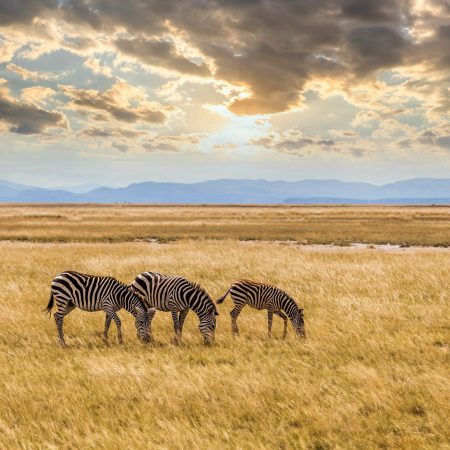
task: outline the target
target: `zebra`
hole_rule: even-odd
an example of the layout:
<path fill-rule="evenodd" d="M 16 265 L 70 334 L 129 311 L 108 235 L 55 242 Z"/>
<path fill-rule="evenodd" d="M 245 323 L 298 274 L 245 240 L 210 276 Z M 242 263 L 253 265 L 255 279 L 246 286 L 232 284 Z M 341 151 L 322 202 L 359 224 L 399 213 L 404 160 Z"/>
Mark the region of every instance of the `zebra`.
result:
<path fill-rule="evenodd" d="M 141 297 L 148 305 L 161 311 L 171 312 L 175 334 L 175 343 L 181 343 L 183 325 L 189 310 L 192 309 L 197 315 L 200 321 L 198 327 L 205 344 L 213 343 L 215 338 L 216 318 L 218 312 L 214 303 L 211 298 L 201 286 L 188 280 L 181 276 L 160 274 L 155 272 L 144 272 L 137 276 L 131 286 L 135 293 Z"/>
<path fill-rule="evenodd" d="M 229 292 L 234 303 L 234 307 L 230 313 L 232 332 L 234 336 L 239 335 L 239 330 L 237 324 L 237 319 L 243 307 L 247 304 L 252 307 L 259 310 L 268 309 L 268 334 L 270 338 L 272 334 L 272 328 L 273 314 L 277 315 L 283 319 L 284 323 L 283 338 L 287 336 L 287 328 L 288 316 L 291 321 L 295 330 L 300 337 L 306 337 L 304 322 L 303 309 L 299 308 L 291 296 L 284 291 L 272 285 L 245 280 L 238 280 L 232 284 L 228 291 L 216 302 L 222 304 Z"/>
<path fill-rule="evenodd" d="M 149 324 L 156 311 L 152 309 L 148 309 L 139 297 L 134 294 L 130 288 L 114 278 L 82 274 L 74 271 L 63 271 L 52 280 L 50 301 L 44 311 L 50 315 L 56 299 L 57 311 L 54 316 L 59 337 L 59 342 L 62 346 L 66 346 L 64 337 L 63 326 L 64 317 L 77 307 L 88 312 L 103 310 L 106 314 L 103 340 L 107 342 L 109 328 L 112 320 L 116 323 L 119 343 L 123 343 L 121 328 L 121 322 L 117 314 L 118 309 L 124 308 L 135 317 L 135 324 L 138 338 L 144 342 L 148 342 L 152 339 L 149 333 Z"/>

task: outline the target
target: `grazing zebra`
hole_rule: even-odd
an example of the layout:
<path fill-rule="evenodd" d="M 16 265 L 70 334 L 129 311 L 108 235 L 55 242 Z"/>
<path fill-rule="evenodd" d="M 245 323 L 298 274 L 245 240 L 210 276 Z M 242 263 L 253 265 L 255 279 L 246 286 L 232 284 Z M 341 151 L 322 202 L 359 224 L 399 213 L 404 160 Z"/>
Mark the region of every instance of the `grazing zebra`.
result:
<path fill-rule="evenodd" d="M 229 289 L 216 303 L 220 304 L 223 302 L 228 294 L 230 293 L 235 306 L 230 313 L 231 317 L 233 335 L 239 335 L 239 330 L 237 324 L 237 319 L 243 307 L 247 304 L 252 307 L 259 310 L 268 309 L 268 331 L 269 337 L 271 337 L 273 314 L 280 316 L 284 321 L 283 339 L 287 334 L 287 322 L 289 317 L 297 334 L 302 337 L 306 337 L 304 325 L 303 309 L 299 308 L 296 303 L 287 293 L 280 289 L 271 285 L 245 280 L 240 280 L 233 283 Z"/>
<path fill-rule="evenodd" d="M 144 272 L 138 275 L 131 286 L 135 293 L 141 297 L 148 305 L 161 311 L 171 312 L 172 316 L 175 334 L 175 342 L 181 342 L 183 325 L 190 308 L 198 315 L 200 321 L 198 327 L 205 344 L 214 342 L 215 334 L 217 309 L 213 301 L 203 288 L 197 284 L 189 281 L 183 277 L 179 276 L 161 274 L 154 272 Z"/>
<path fill-rule="evenodd" d="M 135 295 L 129 287 L 111 277 L 92 276 L 72 271 L 65 271 L 56 276 L 52 282 L 49 302 L 45 311 L 50 314 L 56 299 L 57 311 L 54 315 L 58 332 L 60 345 L 65 345 L 63 326 L 64 317 L 77 307 L 85 311 L 98 311 L 102 310 L 106 313 L 106 317 L 103 338 L 106 343 L 111 320 L 116 323 L 119 343 L 123 342 L 121 330 L 121 322 L 117 314 L 118 310 L 124 308 L 135 317 L 135 323 L 138 338 L 145 342 L 149 342 L 151 338 L 149 331 L 149 324 L 155 312 L 154 308 L 148 310 L 142 300 Z"/>

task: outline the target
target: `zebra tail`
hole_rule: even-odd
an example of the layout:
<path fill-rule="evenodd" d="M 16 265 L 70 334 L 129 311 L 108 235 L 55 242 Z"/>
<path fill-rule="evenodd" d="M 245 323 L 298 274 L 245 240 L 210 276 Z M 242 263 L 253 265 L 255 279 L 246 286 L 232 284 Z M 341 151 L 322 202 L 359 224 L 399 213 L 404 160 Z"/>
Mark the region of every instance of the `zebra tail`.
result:
<path fill-rule="evenodd" d="M 50 295 L 50 297 L 49 302 L 47 306 L 47 307 L 42 311 L 50 315 L 54 304 L 54 297 L 52 292 Z"/>
<path fill-rule="evenodd" d="M 230 291 L 231 288 L 229 288 L 225 294 L 215 302 L 218 304 L 224 303 L 223 302 Z"/>

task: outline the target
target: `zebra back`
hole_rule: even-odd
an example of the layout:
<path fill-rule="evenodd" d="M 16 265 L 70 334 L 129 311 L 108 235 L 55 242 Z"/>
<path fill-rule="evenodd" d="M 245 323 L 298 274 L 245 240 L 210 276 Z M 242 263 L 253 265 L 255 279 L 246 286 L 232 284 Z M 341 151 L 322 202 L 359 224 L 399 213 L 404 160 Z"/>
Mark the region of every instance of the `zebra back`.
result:
<path fill-rule="evenodd" d="M 297 319 L 300 309 L 295 301 L 287 292 L 282 289 L 267 283 L 262 283 L 244 279 L 242 279 L 233 283 L 230 289 L 231 293 L 242 299 L 251 298 L 255 305 L 260 309 L 266 308 L 269 302 L 272 302 L 287 314 L 291 320 Z"/>
<path fill-rule="evenodd" d="M 161 310 L 170 310 L 169 303 L 171 302 L 181 309 L 188 307 L 200 316 L 206 313 L 218 314 L 216 307 L 210 296 L 203 287 L 196 283 L 192 282 L 181 276 L 160 274 L 156 272 L 144 272 L 137 276 L 131 286 L 134 292 L 144 301 L 150 306 L 154 307 Z"/>
<path fill-rule="evenodd" d="M 143 301 L 126 285 L 113 277 L 90 275 L 74 271 L 64 271 L 54 278 L 52 285 L 52 294 L 57 297 L 61 297 L 83 309 L 94 311 L 101 309 L 102 300 L 108 298 L 110 303 L 117 309 L 123 308 L 136 316 L 136 308 L 140 308 L 146 312 L 146 307 Z"/>

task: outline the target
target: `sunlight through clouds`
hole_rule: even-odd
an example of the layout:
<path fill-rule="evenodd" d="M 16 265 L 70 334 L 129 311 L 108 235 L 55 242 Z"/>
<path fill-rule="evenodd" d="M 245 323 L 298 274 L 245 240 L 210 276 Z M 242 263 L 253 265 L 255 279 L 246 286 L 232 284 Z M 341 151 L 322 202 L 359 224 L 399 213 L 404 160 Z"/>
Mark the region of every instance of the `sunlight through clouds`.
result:
<path fill-rule="evenodd" d="M 383 172 L 380 162 L 388 154 L 391 164 L 382 181 L 392 178 L 413 157 L 417 166 L 409 166 L 410 176 L 443 176 L 450 168 L 449 144 L 450 82 L 450 7 L 445 0 L 335 0 L 327 2 L 272 0 L 245 2 L 179 1 L 27 0 L 0 3 L 0 76 L 3 80 L 0 95 L 0 141 L 13 152 L 2 151 L 3 167 L 19 164 L 22 146 L 29 145 L 43 156 L 35 170 L 46 170 L 54 150 L 63 159 L 70 152 L 86 155 L 93 148 L 122 159 L 134 154 L 147 155 L 149 164 L 157 165 L 166 151 L 194 164 L 193 153 L 202 152 L 208 161 L 203 179 L 234 175 L 232 170 L 219 163 L 224 156 L 242 165 L 247 176 L 256 177 L 253 156 L 277 158 L 281 166 L 268 163 L 262 172 L 276 178 L 301 176 L 324 169 L 323 176 L 369 176 L 374 163 Z M 324 161 L 331 157 L 340 159 L 338 175 Z M 183 177 L 182 167 L 174 167 L 173 178 Z M 307 168 L 298 157 L 316 159 Z M 123 179 L 133 180 L 132 168 Z"/>

